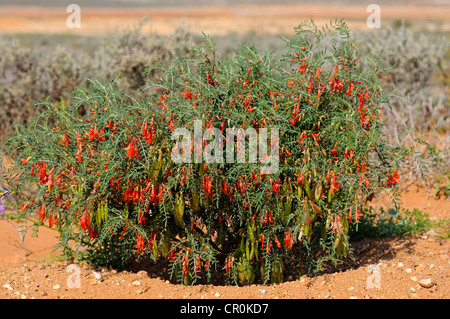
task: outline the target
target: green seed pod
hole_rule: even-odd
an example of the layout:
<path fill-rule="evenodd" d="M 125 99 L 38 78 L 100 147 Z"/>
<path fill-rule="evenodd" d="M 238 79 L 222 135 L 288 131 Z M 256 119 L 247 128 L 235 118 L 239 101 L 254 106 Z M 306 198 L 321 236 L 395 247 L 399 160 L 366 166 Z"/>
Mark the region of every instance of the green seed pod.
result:
<path fill-rule="evenodd" d="M 246 279 L 247 283 L 251 285 L 254 281 L 255 276 L 254 274 L 253 267 L 249 264 L 247 265 L 246 274 Z"/>
<path fill-rule="evenodd" d="M 193 213 L 197 213 L 200 209 L 200 200 L 198 195 L 193 191 L 192 192 L 191 208 Z"/>
<path fill-rule="evenodd" d="M 247 231 L 251 242 L 254 243 L 256 240 L 254 232 L 254 225 L 249 223 L 247 225 Z"/>
<path fill-rule="evenodd" d="M 184 285 L 189 285 L 191 282 L 192 275 L 190 271 L 187 271 L 189 272 L 185 275 L 187 276 L 184 276 L 183 281 Z"/>
<path fill-rule="evenodd" d="M 177 225 L 181 226 L 184 224 L 183 219 L 185 205 L 182 192 L 181 193 L 177 193 L 175 197 L 175 206 L 174 215 L 175 221 L 177 224 Z"/>
<path fill-rule="evenodd" d="M 247 261 L 250 261 L 250 250 L 249 245 L 245 245 L 245 253 Z"/>
<path fill-rule="evenodd" d="M 306 179 L 304 184 L 305 192 L 307 196 L 310 200 L 314 200 L 313 199 L 312 191 L 311 191 L 309 182 Z"/>
<path fill-rule="evenodd" d="M 325 242 L 327 238 L 327 229 L 326 224 L 323 224 L 321 230 L 321 239 Z"/>
<path fill-rule="evenodd" d="M 250 260 L 248 261 L 253 260 L 254 256 L 254 252 L 255 248 L 254 244 L 252 242 L 251 249 L 249 259 Z"/>
<path fill-rule="evenodd" d="M 156 260 L 158 257 L 158 245 L 156 240 L 154 240 L 153 243 L 152 247 L 152 251 L 153 255 L 155 258 Z"/>
<path fill-rule="evenodd" d="M 302 188 L 299 184 L 297 187 L 297 195 L 299 199 L 302 197 Z"/>
<path fill-rule="evenodd" d="M 276 260 L 272 265 L 271 279 L 271 283 L 281 283 L 283 280 L 284 263 L 280 260 Z"/>
<path fill-rule="evenodd" d="M 167 258 L 167 257 L 170 252 L 171 245 L 169 241 L 167 240 L 163 240 L 162 243 L 162 247 L 161 252 L 163 257 L 166 258 Z"/>
<path fill-rule="evenodd" d="M 320 182 L 316 185 L 315 190 L 315 200 L 317 201 L 321 198 L 322 192 L 322 183 Z"/>

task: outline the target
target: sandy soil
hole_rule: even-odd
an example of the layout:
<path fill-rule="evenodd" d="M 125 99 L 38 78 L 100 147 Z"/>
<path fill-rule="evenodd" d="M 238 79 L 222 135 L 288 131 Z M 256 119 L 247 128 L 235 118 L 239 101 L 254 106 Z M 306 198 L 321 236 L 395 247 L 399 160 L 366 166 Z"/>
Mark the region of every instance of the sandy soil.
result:
<path fill-rule="evenodd" d="M 152 22 L 151 30 L 162 34 L 170 32 L 184 20 L 186 24 L 195 35 L 204 32 L 210 35 L 219 35 L 231 32 L 239 33 L 272 34 L 293 34 L 293 28 L 303 21 L 312 17 L 319 26 L 336 19 L 344 18 L 352 29 L 362 29 L 367 30 L 366 20 L 372 12 L 367 12 L 367 5 L 309 5 L 225 5 L 193 7 L 165 7 L 133 9 L 134 8 L 108 9 L 81 8 L 81 29 L 69 29 L 65 23 L 69 16 L 64 7 L 49 9 L 44 9 L 36 7 L 0 6 L 0 33 L 60 33 L 86 35 L 95 35 L 115 32 L 119 29 L 135 25 L 142 17 L 146 16 L 150 18 Z M 380 7 L 381 13 L 381 27 L 388 25 L 395 19 L 406 19 L 411 22 L 413 27 L 419 29 L 425 28 L 432 30 L 450 31 L 450 6 L 408 6 L 384 5 Z"/>
<path fill-rule="evenodd" d="M 171 283 L 165 269 L 144 267 L 120 272 L 108 269 L 94 269 L 89 265 L 82 264 L 74 271 L 69 262 L 58 260 L 58 254 L 53 252 L 57 239 L 54 231 L 43 228 L 35 239 L 27 234 L 24 244 L 28 252 L 27 257 L 15 225 L 5 220 L 0 220 L 0 299 L 62 299 L 133 299 L 137 298 L 156 299 L 284 299 L 302 299 L 306 298 L 325 299 L 355 299 L 448 299 L 450 295 L 449 277 L 450 273 L 450 244 L 448 240 L 439 239 L 434 230 L 420 235 L 389 239 L 366 240 L 353 244 L 355 261 L 336 271 L 313 277 L 303 276 L 299 279 L 272 286 L 255 285 L 244 287 L 209 285 L 184 286 Z M 402 194 L 403 206 L 410 209 L 418 208 L 429 214 L 432 219 L 450 218 L 450 200 L 430 198 L 425 191 L 411 187 L 409 191 Z M 423 287 L 419 281 L 431 279 L 431 288 Z M 79 288 L 74 280 L 76 274 L 79 279 Z"/>

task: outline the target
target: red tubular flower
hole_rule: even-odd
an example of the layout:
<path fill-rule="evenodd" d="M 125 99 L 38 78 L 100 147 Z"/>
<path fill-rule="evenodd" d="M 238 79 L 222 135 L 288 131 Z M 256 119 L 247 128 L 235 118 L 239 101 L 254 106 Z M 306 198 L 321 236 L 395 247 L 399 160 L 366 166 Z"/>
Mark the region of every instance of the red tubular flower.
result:
<path fill-rule="evenodd" d="M 88 134 L 89 140 L 89 142 L 92 142 L 98 135 L 97 128 L 95 127 L 91 127 Z"/>
<path fill-rule="evenodd" d="M 29 206 L 28 202 L 27 204 L 23 205 L 25 204 L 22 204 L 22 208 L 18 211 L 20 212 L 24 212 Z"/>
<path fill-rule="evenodd" d="M 78 224 L 83 230 L 85 230 L 89 228 L 89 217 L 87 213 L 83 213 L 80 217 Z"/>
<path fill-rule="evenodd" d="M 289 247 L 290 250 L 292 246 L 292 236 L 290 232 L 286 232 L 286 235 L 284 239 L 285 241 L 285 247 Z"/>
<path fill-rule="evenodd" d="M 136 144 L 136 138 L 135 136 L 131 142 L 130 140 L 130 142 L 126 148 L 124 148 L 127 152 L 127 153 L 126 157 L 130 159 L 130 160 L 134 160 L 134 159 L 137 155 L 138 154 L 138 150 Z"/>
<path fill-rule="evenodd" d="M 275 195 L 279 196 L 279 192 L 278 189 L 282 187 L 282 185 L 276 181 L 273 181 L 272 184 L 272 190 L 277 194 Z"/>
<path fill-rule="evenodd" d="M 204 192 L 207 199 L 210 198 L 212 201 L 213 197 L 212 190 L 212 186 L 211 179 L 207 176 L 205 175 L 203 178 L 203 183 L 202 188 Z"/>
<path fill-rule="evenodd" d="M 281 248 L 281 244 L 276 236 L 274 240 L 278 248 Z"/>
<path fill-rule="evenodd" d="M 44 161 L 44 163 L 40 165 L 39 180 L 41 184 L 45 184 L 47 181 L 47 179 L 46 164 Z"/>
<path fill-rule="evenodd" d="M 53 176 L 54 168 L 51 168 L 53 169 L 49 172 L 46 185 L 49 187 L 49 191 L 52 191 L 53 187 Z"/>
<path fill-rule="evenodd" d="M 94 239 L 98 237 L 98 235 L 95 229 L 90 229 L 89 232 L 89 237 L 90 239 Z"/>
<path fill-rule="evenodd" d="M 142 235 L 138 235 L 137 238 L 137 243 L 135 247 L 138 249 L 138 253 L 140 253 L 145 247 L 145 241 Z"/>
<path fill-rule="evenodd" d="M 183 277 L 186 277 L 187 273 L 188 275 L 189 265 L 189 261 L 188 254 L 189 256 L 189 252 L 187 249 L 186 253 L 185 257 L 184 255 L 181 262 L 185 263 L 183 265 Z"/>
<path fill-rule="evenodd" d="M 187 100 L 191 100 L 192 98 L 191 90 L 189 88 L 186 88 L 185 92 L 184 90 L 184 98 Z"/>
<path fill-rule="evenodd" d="M 225 269 L 226 273 L 229 274 L 232 268 L 233 264 L 232 256 L 228 256 L 225 261 L 225 266 L 222 268 Z"/>
<path fill-rule="evenodd" d="M 340 183 L 335 181 L 339 178 L 335 175 L 334 176 L 334 171 L 331 178 L 331 195 L 335 194 L 334 193 L 334 190 L 339 190 L 339 187 Z"/>
<path fill-rule="evenodd" d="M 303 63 L 303 64 L 299 66 L 298 71 L 299 69 L 300 73 L 304 73 L 306 70 L 308 66 L 306 63 Z"/>
<path fill-rule="evenodd" d="M 67 148 L 69 145 L 69 138 L 67 134 L 65 134 L 65 136 L 63 140 L 64 144 L 64 148 Z"/>
<path fill-rule="evenodd" d="M 197 272 L 201 270 L 201 261 L 199 257 L 197 256 L 195 259 L 194 271 Z"/>
<path fill-rule="evenodd" d="M 38 211 L 39 219 L 39 220 L 44 221 L 45 217 L 45 204 L 43 203 Z"/>
<path fill-rule="evenodd" d="M 389 176 L 388 187 L 394 186 L 398 184 L 398 181 L 400 177 L 397 171 L 394 171 L 392 175 Z"/>
<path fill-rule="evenodd" d="M 53 219 L 53 215 L 51 213 L 48 220 L 49 226 L 51 229 L 54 223 Z"/>

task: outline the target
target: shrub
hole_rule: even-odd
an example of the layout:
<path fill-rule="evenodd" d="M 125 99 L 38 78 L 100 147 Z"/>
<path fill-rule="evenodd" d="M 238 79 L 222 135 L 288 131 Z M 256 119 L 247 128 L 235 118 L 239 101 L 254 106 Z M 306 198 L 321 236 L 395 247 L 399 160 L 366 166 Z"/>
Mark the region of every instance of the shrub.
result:
<path fill-rule="evenodd" d="M 105 37 L 99 46 L 95 51 L 91 60 L 91 77 L 105 79 L 110 81 L 120 75 L 116 81 L 119 89 L 135 93 L 145 88 L 146 84 L 146 79 L 143 72 L 150 67 L 159 64 L 163 65 L 169 63 L 175 56 L 186 57 L 190 54 L 193 41 L 187 28 L 182 24 L 177 27 L 171 35 L 163 36 L 151 31 L 146 31 L 145 27 L 151 27 L 148 19 L 142 19 L 136 26 L 119 31 L 115 34 Z"/>
<path fill-rule="evenodd" d="M 211 279 L 212 273 L 224 273 L 231 283 L 250 284 L 256 281 L 276 283 L 283 280 L 283 274 L 292 263 L 299 263 L 308 270 L 319 269 L 323 261 L 347 258 L 349 251 L 349 227 L 361 218 L 364 207 L 381 190 L 395 191 L 399 176 L 395 170 L 405 151 L 387 147 L 380 132 L 380 104 L 385 101 L 378 79 L 377 65 L 363 69 L 357 67 L 359 58 L 346 23 L 339 21 L 320 31 L 311 22 L 296 27 L 296 35 L 285 42 L 289 54 L 280 59 L 271 53 L 260 53 L 252 45 L 242 44 L 233 57 L 220 58 L 215 55 L 213 42 L 207 37 L 204 46 L 196 49 L 194 57 L 176 59 L 166 67 L 158 69 L 160 76 L 147 84 L 158 92 L 155 96 L 132 95 L 117 88 L 116 83 L 92 81 L 89 86 L 76 88 L 68 105 L 41 103 L 47 109 L 9 140 L 7 146 L 20 154 L 7 179 L 10 189 L 24 196 L 23 188 L 30 183 L 36 191 L 25 199 L 19 211 L 23 217 L 55 229 L 61 234 L 61 244 L 66 254 L 101 264 L 122 268 L 135 255 L 170 261 L 170 274 L 186 284 Z M 245 129 L 248 135 L 238 135 L 233 151 L 244 151 L 243 161 L 220 160 L 220 136 L 228 129 Z M 270 152 L 254 161 L 255 149 L 239 148 L 239 142 L 251 141 L 251 128 L 261 136 L 265 128 L 271 133 Z M 204 135 L 200 141 L 173 135 L 179 128 L 191 133 L 200 120 L 201 129 L 216 128 L 211 136 Z M 263 173 L 268 157 L 279 166 L 277 170 Z M 78 109 L 83 106 L 89 111 L 85 119 L 78 118 Z M 327 50 L 317 50 L 331 37 Z M 56 124 L 48 126 L 49 117 L 55 118 Z M 214 157 L 207 157 L 209 145 L 213 151 Z M 258 146 L 259 154 L 266 149 L 263 143 Z M 198 154 L 203 154 L 200 161 L 192 161 Z M 184 163 L 176 155 L 190 159 Z"/>
<path fill-rule="evenodd" d="M 385 107 L 383 111 L 385 125 L 382 132 L 386 134 L 386 141 L 392 145 L 415 145 L 419 140 L 423 144 L 415 150 L 421 161 L 406 161 L 398 168 L 403 176 L 408 176 L 409 182 L 425 187 L 428 191 L 445 187 L 446 180 L 439 182 L 437 176 L 447 173 L 450 169 L 450 163 L 448 154 L 450 140 L 447 133 L 450 126 L 450 115 L 447 96 L 448 84 L 448 39 L 443 35 L 423 32 L 417 33 L 413 32 L 405 23 L 394 28 L 387 27 L 373 32 L 359 33 L 355 32 L 354 36 L 362 45 L 360 49 L 362 55 L 379 56 L 381 64 L 389 68 L 382 76 L 382 84 L 384 89 L 391 94 L 390 104 Z"/>
<path fill-rule="evenodd" d="M 60 47 L 53 49 L 51 56 L 46 56 L 30 48 L 24 48 L 14 41 L 1 41 L 0 47 L 0 136 L 10 136 L 13 132 L 13 124 L 18 123 L 24 123 L 34 115 L 39 112 L 40 108 L 28 108 L 32 103 L 45 97 L 51 96 L 54 102 L 62 98 L 66 98 L 66 93 L 72 91 L 81 81 L 82 69 L 79 62 L 75 56 Z"/>
<path fill-rule="evenodd" d="M 377 213 L 372 207 L 368 207 L 364 212 L 364 216 L 361 217 L 359 224 L 351 225 L 349 233 L 353 242 L 367 238 L 389 238 L 406 235 L 413 235 L 428 231 L 433 228 L 445 223 L 445 220 L 438 222 L 432 221 L 427 213 L 425 213 L 417 209 L 409 210 L 404 208 L 397 210 L 392 208 L 387 210 L 381 208 Z"/>
<path fill-rule="evenodd" d="M 376 56 L 380 55 L 380 63 L 391 69 L 384 72 L 384 79 L 383 84 L 385 88 L 401 97 L 406 97 L 419 91 L 424 90 L 434 81 L 439 80 L 446 66 L 444 62 L 446 53 L 448 49 L 448 42 L 445 36 L 436 36 L 431 34 L 421 33 L 415 33 L 404 24 L 397 28 L 386 27 L 373 32 L 359 33 L 355 33 L 355 37 L 364 45 L 361 49 L 361 53 Z"/>

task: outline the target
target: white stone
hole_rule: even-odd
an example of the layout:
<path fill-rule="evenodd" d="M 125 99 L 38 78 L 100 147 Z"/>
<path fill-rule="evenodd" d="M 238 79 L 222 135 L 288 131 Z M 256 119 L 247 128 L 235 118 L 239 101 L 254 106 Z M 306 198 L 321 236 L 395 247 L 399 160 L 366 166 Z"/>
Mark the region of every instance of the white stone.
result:
<path fill-rule="evenodd" d="M 436 284 L 434 280 L 429 278 L 427 279 L 423 279 L 417 282 L 423 287 L 426 288 L 430 288 L 434 286 Z"/>
<path fill-rule="evenodd" d="M 13 288 L 9 285 L 11 284 L 6 283 L 8 284 L 4 284 L 3 287 L 9 290 L 13 290 Z"/>
<path fill-rule="evenodd" d="M 95 278 L 95 279 L 99 280 L 103 277 L 102 276 L 100 273 L 94 271 L 93 274 Z"/>

